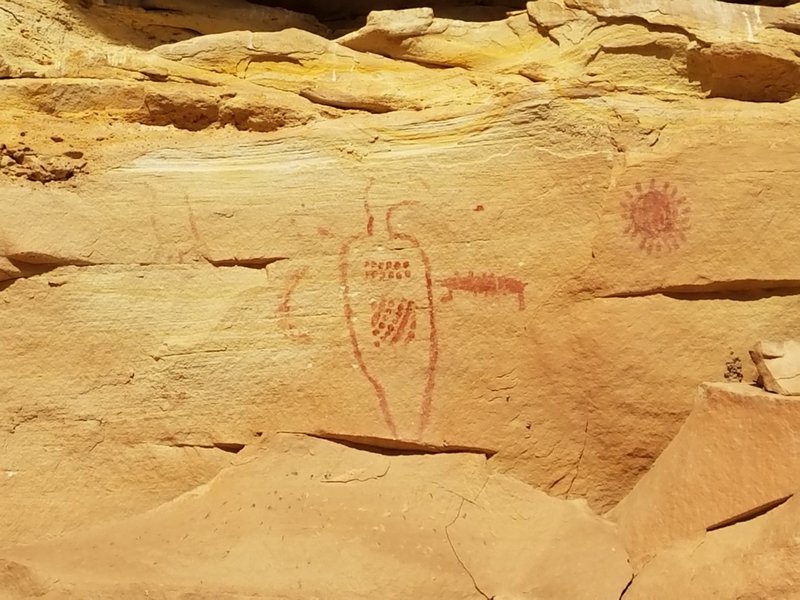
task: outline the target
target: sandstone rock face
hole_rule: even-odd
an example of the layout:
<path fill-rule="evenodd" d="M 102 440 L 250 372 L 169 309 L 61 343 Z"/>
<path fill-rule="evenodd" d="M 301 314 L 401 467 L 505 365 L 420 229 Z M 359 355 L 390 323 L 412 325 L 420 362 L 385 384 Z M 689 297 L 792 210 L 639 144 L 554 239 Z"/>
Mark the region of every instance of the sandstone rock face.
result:
<path fill-rule="evenodd" d="M 637 569 L 660 550 L 677 541 L 694 538 L 721 522 L 789 495 L 800 489 L 800 402 L 793 398 L 773 395 L 746 384 L 716 384 L 704 386 L 701 390 L 693 411 L 675 438 L 633 489 L 609 514 L 619 525 L 633 564 Z"/>
<path fill-rule="evenodd" d="M 28 598 L 34 598 L 43 596 L 47 591 L 47 586 L 36 577 L 30 569 L 18 563 L 2 559 L 0 562 L 0 598 L 3 600 L 22 600 Z"/>
<path fill-rule="evenodd" d="M 800 596 L 800 577 L 796 567 L 798 559 L 798 514 L 800 499 L 794 498 L 767 514 L 751 521 L 710 533 L 704 537 L 682 542 L 655 557 L 634 580 L 624 596 L 625 600 L 652 600 L 670 597 L 701 600 L 709 598 L 782 598 L 794 600 Z M 665 595 L 665 590 L 669 590 L 669 596 Z"/>
<path fill-rule="evenodd" d="M 796 173 L 798 161 L 798 9 L 701 2 L 538 0 L 497 20 L 476 21 L 424 8 L 373 14 L 356 30 L 342 32 L 305 15 L 244 3 L 158 1 L 143 3 L 8 0 L 0 11 L 0 198 L 0 374 L 0 515 L 0 538 L 11 544 L 39 540 L 94 523 L 144 512 L 214 477 L 244 447 L 280 431 L 303 432 L 397 448 L 478 449 L 491 455 L 490 468 L 555 496 L 586 498 L 595 510 L 609 509 L 628 493 L 684 422 L 698 382 L 719 380 L 756 340 L 800 337 Z M 518 589 L 545 594 L 521 574 L 510 574 Z M 486 575 L 480 585 L 500 595 L 504 589 Z"/>
<path fill-rule="evenodd" d="M 785 395 L 800 395 L 800 343 L 792 341 L 784 342 L 760 342 L 749 352 L 758 372 L 759 380 L 767 391 Z"/>
<path fill-rule="evenodd" d="M 449 538 L 464 566 L 470 573 L 480 591 L 489 598 L 572 598 L 576 599 L 617 598 L 632 577 L 626 554 L 616 531 L 609 523 L 599 523 L 597 518 L 585 505 L 551 498 L 511 478 L 495 476 L 488 481 L 474 501 L 465 500 L 448 530 Z"/>
<path fill-rule="evenodd" d="M 164 598 L 440 598 L 451 599 L 510 598 L 586 598 L 616 600 L 631 578 L 627 559 L 613 525 L 592 514 L 583 501 L 557 500 L 507 477 L 489 472 L 484 456 L 476 454 L 382 455 L 304 436 L 281 435 L 222 472 L 209 483 L 161 507 L 122 522 L 76 533 L 55 542 L 3 550 L 0 555 L 14 557 L 16 571 L 41 580 L 39 594 L 49 598 L 95 598 L 138 599 L 154 594 Z"/>

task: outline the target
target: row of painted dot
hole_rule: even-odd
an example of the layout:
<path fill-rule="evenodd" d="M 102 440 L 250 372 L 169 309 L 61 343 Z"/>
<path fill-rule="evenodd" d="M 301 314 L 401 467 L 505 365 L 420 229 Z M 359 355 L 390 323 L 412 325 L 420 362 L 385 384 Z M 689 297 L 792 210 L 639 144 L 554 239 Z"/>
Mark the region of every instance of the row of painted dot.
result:
<path fill-rule="evenodd" d="M 374 340 L 374 346 L 379 347 L 381 341 L 392 343 L 396 343 L 398 341 L 403 341 L 407 343 L 415 339 L 416 322 L 413 318 L 406 329 L 406 335 L 405 340 L 400 340 L 388 339 L 394 332 L 394 326 L 391 324 L 387 326 L 382 322 L 379 326 L 380 329 L 374 329 L 372 332 L 374 337 L 379 339 Z M 380 331 L 386 326 L 386 331 L 384 332 Z M 403 332 L 401 330 L 398 335 L 402 336 Z"/>
<path fill-rule="evenodd" d="M 415 333 L 412 329 L 412 331 L 409 331 L 404 341 L 402 342 L 406 343 L 411 342 L 415 340 Z M 373 344 L 376 348 L 381 346 L 381 342 L 379 340 L 375 340 L 374 339 Z"/>
<path fill-rule="evenodd" d="M 388 325 L 384 322 L 380 322 L 376 328 L 372 330 L 372 334 L 376 336 L 382 334 L 381 330 L 386 329 L 388 333 L 393 333 L 395 329 L 394 324 L 388 324 Z M 416 319 L 411 319 L 408 324 L 407 327 L 413 331 L 416 327 Z M 384 337 L 387 336 L 383 333 Z"/>
<path fill-rule="evenodd" d="M 395 300 L 391 299 L 386 299 L 380 302 L 382 306 L 385 302 L 385 306 L 391 308 L 395 306 Z M 374 299 L 370 301 L 370 305 L 374 308 L 379 302 Z M 398 303 L 398 307 L 405 307 L 405 300 L 399 300 Z M 415 302 L 412 300 L 408 302 Z"/>
<path fill-rule="evenodd" d="M 399 268 L 408 269 L 410 266 L 409 261 L 403 261 L 402 263 L 399 261 L 394 261 L 388 260 L 384 262 L 382 261 L 372 261 L 366 260 L 364 263 L 364 268 L 366 269 L 370 268 L 383 270 L 384 269 L 401 269 Z"/>
<path fill-rule="evenodd" d="M 385 271 L 365 271 L 365 278 L 370 279 L 378 279 L 382 280 L 389 279 L 396 279 L 411 278 L 411 270 L 406 270 L 405 272 Z"/>
<path fill-rule="evenodd" d="M 400 319 L 406 309 L 410 310 L 414 310 L 415 304 L 413 300 L 410 300 L 407 305 L 403 302 L 399 302 L 395 309 L 394 302 L 390 301 L 387 307 L 383 309 L 382 314 L 380 310 L 376 310 L 373 317 L 382 318 L 386 318 L 391 317 L 393 313 L 395 320 Z"/>

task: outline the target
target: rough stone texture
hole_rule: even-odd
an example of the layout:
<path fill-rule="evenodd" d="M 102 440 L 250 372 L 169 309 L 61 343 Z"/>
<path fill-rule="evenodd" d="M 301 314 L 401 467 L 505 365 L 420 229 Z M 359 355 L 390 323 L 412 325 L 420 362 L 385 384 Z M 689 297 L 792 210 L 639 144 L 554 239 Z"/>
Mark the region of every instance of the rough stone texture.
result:
<path fill-rule="evenodd" d="M 749 353 L 756 367 L 760 382 L 766 390 L 783 395 L 800 395 L 800 342 L 792 341 L 782 342 L 759 342 Z"/>
<path fill-rule="evenodd" d="M 477 588 L 488 598 L 568 598 L 578 600 L 610 597 L 616 599 L 632 577 L 627 557 L 616 531 L 609 523 L 598 524 L 597 517 L 584 505 L 552 498 L 516 480 L 507 477 L 492 476 L 474 500 L 464 499 L 458 514 L 448 528 L 449 538 L 461 561 L 474 580 Z"/>
<path fill-rule="evenodd" d="M 704 536 L 682 542 L 656 556 L 633 581 L 624 595 L 624 600 L 660 600 L 664 598 L 678 598 L 690 600 L 705 600 L 711 598 L 776 599 L 797 600 L 800 596 L 800 574 L 796 565 L 800 559 L 797 542 L 800 507 L 800 497 L 795 497 L 767 514 L 756 519 L 710 533 Z"/>
<path fill-rule="evenodd" d="M 674 439 L 632 490 L 608 515 L 619 525 L 633 564 L 637 570 L 658 551 L 677 541 L 696 537 L 715 524 L 795 492 L 800 486 L 800 402 L 793 398 L 774 395 L 749 385 L 732 383 L 708 385 L 702 387 L 693 411 Z"/>
<path fill-rule="evenodd" d="M 19 544 L 150 509 L 212 478 L 242 446 L 279 431 L 322 433 L 378 445 L 491 451 L 490 467 L 557 496 L 586 498 L 597 511 L 613 507 L 646 471 L 684 421 L 697 383 L 721 379 L 756 340 L 800 337 L 796 173 L 798 161 L 798 8 L 752 7 L 712 1 L 606 2 L 540 0 L 495 22 L 445 18 L 435 9 L 372 15 L 362 30 L 334 34 L 310 17 L 249 5 L 160 0 L 151 4 L 7 0 L 0 11 L 0 198 L 0 391 L 0 515 L 0 539 Z"/>
<path fill-rule="evenodd" d="M 0 556 L 13 557 L 13 562 L 0 562 L 0 582 L 15 584 L 0 592 L 2 600 L 27 597 L 23 586 L 34 586 L 49 599 L 86 598 L 130 600 L 148 597 L 208 599 L 227 598 L 426 598 L 463 599 L 536 597 L 616 600 L 631 578 L 627 559 L 613 525 L 590 512 L 584 502 L 555 499 L 510 478 L 489 472 L 484 456 L 476 454 L 382 455 L 308 437 L 278 434 L 269 444 L 252 452 L 205 485 L 147 513 L 117 523 L 82 531 L 54 542 L 0 551 Z M 519 561 L 509 566 L 508 555 L 516 556 Z"/>

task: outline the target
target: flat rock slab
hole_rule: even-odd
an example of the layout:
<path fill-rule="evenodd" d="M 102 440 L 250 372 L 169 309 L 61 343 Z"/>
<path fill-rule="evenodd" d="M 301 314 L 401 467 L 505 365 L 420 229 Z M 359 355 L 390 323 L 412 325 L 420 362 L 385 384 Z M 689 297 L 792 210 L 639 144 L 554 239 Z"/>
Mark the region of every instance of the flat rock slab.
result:
<path fill-rule="evenodd" d="M 99 526 L 52 542 L 0 551 L 0 591 L 0 598 L 22 599 L 30 589 L 51 599 L 72 598 L 278 598 L 287 599 L 428 598 L 467 599 L 519 597 L 617 599 L 630 580 L 630 568 L 614 525 L 592 513 L 583 501 L 558 500 L 508 477 L 490 473 L 484 455 L 471 453 L 429 454 L 381 454 L 307 436 L 280 434 L 208 483 L 154 510 L 120 522 Z"/>
<path fill-rule="evenodd" d="M 625 594 L 625 600 L 660 600 L 666 598 L 679 598 L 683 600 L 705 600 L 710 598 L 795 599 L 800 598 L 800 572 L 797 568 L 800 550 L 796 540 L 800 532 L 800 498 L 795 497 L 783 505 L 756 519 L 717 531 L 701 537 L 681 542 L 659 554 L 638 574 Z"/>
<path fill-rule="evenodd" d="M 567 502 L 549 496 L 509 477 L 492 476 L 473 503 L 465 499 L 457 517 L 448 528 L 448 536 L 466 569 L 470 572 L 481 591 L 490 598 L 504 599 L 519 598 L 591 600 L 613 596 L 614 590 L 624 587 L 630 579 L 631 571 L 615 529 L 610 523 L 598 523 L 596 515 L 582 502 Z"/>
<path fill-rule="evenodd" d="M 782 341 L 778 342 L 762 341 L 755 345 L 749 352 L 751 358 L 755 364 L 761 381 L 766 390 L 783 395 L 800 395 L 800 342 L 794 341 Z"/>
<path fill-rule="evenodd" d="M 631 492 L 608 515 L 619 524 L 634 567 L 639 566 L 662 549 L 680 540 L 695 538 L 706 530 L 788 495 L 800 488 L 800 453 L 797 441 L 800 437 L 800 404 L 792 398 L 770 394 L 753 386 L 732 383 L 703 385 L 693 411 L 675 438 Z"/>

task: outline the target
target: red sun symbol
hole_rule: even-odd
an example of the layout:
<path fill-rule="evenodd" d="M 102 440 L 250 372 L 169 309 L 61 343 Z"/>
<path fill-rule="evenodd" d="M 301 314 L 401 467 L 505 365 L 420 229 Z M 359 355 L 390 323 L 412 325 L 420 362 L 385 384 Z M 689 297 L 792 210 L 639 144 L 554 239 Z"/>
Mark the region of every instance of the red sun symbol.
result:
<path fill-rule="evenodd" d="M 651 180 L 649 188 L 645 189 L 637 182 L 635 195 L 626 191 L 626 199 L 621 203 L 627 223 L 625 233 L 638 243 L 639 248 L 650 254 L 676 250 L 686 239 L 685 234 L 690 227 L 689 218 L 690 209 L 684 196 L 679 197 L 677 189 L 666 182 L 661 187 L 656 186 L 655 180 Z"/>

